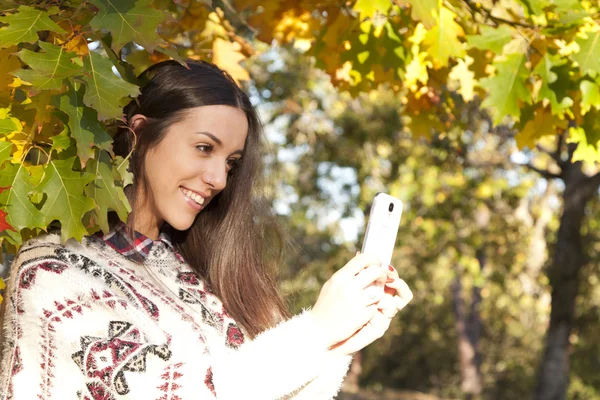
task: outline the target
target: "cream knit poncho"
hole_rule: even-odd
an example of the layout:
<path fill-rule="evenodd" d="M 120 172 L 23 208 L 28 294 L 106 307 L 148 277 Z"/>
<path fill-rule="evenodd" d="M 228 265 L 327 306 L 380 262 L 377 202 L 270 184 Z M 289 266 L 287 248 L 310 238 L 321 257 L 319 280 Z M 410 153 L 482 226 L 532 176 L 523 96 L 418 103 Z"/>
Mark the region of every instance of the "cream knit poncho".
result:
<path fill-rule="evenodd" d="M 142 265 L 135 264 L 97 237 L 84 238 L 82 243 L 72 240 L 61 246 L 59 235 L 47 235 L 24 244 L 13 264 L 7 287 L 4 329 L 5 342 L 0 364 L 0 400 L 68 400 L 72 399 L 107 400 L 189 400 L 193 399 L 250 400 L 290 399 L 323 400 L 332 398 L 338 393 L 351 357 L 331 354 L 310 314 L 305 312 L 261 334 L 250 342 L 227 314 L 220 301 L 173 251 L 161 241 L 154 245 Z"/>

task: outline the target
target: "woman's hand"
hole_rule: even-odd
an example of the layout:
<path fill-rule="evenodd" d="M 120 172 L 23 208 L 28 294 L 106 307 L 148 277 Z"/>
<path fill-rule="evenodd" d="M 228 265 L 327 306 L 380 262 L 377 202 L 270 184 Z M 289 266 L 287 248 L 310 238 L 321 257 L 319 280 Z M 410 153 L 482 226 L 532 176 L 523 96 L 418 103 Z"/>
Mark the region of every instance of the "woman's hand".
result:
<path fill-rule="evenodd" d="M 412 300 L 413 295 L 407 284 L 401 279 L 400 279 L 396 270 L 391 266 L 387 268 L 387 279 L 384 290 L 384 295 L 377 304 L 378 311 L 369 322 L 351 337 L 337 344 L 332 350 L 337 353 L 347 355 L 360 350 L 376 340 L 382 337 L 389 327 L 391 322 L 392 318 Z"/>
<path fill-rule="evenodd" d="M 315 320 L 323 329 L 326 333 L 328 346 L 332 346 L 349 338 L 371 320 L 378 312 L 377 303 L 379 299 L 369 294 L 365 288 L 376 282 L 386 282 L 386 273 L 375 256 L 364 254 L 358 254 L 336 273 L 325 283 L 311 312 Z"/>

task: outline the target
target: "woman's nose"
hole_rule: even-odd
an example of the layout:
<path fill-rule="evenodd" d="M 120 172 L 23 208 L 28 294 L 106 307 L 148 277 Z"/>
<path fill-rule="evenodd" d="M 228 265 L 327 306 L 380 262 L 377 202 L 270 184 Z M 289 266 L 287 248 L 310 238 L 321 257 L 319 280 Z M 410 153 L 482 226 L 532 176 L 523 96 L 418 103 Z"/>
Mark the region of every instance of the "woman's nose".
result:
<path fill-rule="evenodd" d="M 224 189 L 226 185 L 227 181 L 227 168 L 225 162 L 223 166 L 221 163 L 213 163 L 203 172 L 202 177 L 203 181 L 215 191 L 220 191 Z"/>

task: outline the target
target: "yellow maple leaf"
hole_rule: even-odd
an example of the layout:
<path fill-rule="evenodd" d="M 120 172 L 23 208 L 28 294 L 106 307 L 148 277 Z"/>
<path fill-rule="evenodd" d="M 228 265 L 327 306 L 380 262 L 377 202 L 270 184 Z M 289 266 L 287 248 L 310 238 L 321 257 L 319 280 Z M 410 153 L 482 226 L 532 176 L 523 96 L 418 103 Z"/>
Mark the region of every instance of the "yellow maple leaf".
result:
<path fill-rule="evenodd" d="M 535 148 L 536 141 L 540 138 L 547 135 L 557 135 L 557 129 L 565 129 L 568 123 L 565 119 L 561 119 L 551 113 L 551 111 L 546 108 L 538 109 L 535 112 L 534 118 L 528 121 L 520 132 L 516 136 L 516 142 L 519 149 L 523 149 L 524 147 Z"/>
<path fill-rule="evenodd" d="M 453 67 L 448 76 L 448 87 L 450 90 L 454 90 L 461 95 L 466 102 L 471 101 L 474 97 L 474 91 L 475 81 L 474 79 L 475 73 L 469 70 L 469 66 L 475 61 L 472 57 L 467 56 L 463 59 L 458 59 L 457 64 Z"/>
<path fill-rule="evenodd" d="M 216 38 L 213 43 L 213 57 L 212 62 L 227 71 L 238 83 L 241 81 L 249 80 L 249 74 L 247 70 L 242 67 L 239 63 L 247 58 L 240 52 L 241 46 L 239 43 L 234 43 L 218 38 Z"/>
<path fill-rule="evenodd" d="M 6 90 L 9 84 L 13 82 L 14 77 L 11 73 L 17 70 L 21 67 L 21 63 L 18 57 L 11 54 L 18 50 L 17 46 L 13 46 L 6 48 L 0 49 L 0 91 Z"/>

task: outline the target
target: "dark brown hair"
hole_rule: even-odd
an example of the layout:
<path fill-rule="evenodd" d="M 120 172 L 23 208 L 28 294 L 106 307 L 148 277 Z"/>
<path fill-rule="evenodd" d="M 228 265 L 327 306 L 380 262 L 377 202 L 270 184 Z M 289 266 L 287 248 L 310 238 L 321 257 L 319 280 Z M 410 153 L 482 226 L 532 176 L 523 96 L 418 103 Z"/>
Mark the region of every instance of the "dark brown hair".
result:
<path fill-rule="evenodd" d="M 262 125 L 250 100 L 229 75 L 213 64 L 189 60 L 187 68 L 175 61 L 165 61 L 152 66 L 139 76 L 142 81 L 141 95 L 124 108 L 126 123 L 136 114 L 143 114 L 148 119 L 133 132 L 128 126 L 120 127 L 115 137 L 114 146 L 115 154 L 125 157 L 131 152 L 130 169 L 134 176 L 134 183 L 125 189 L 133 209 L 128 219 L 128 225 L 132 230 L 137 198 L 141 192 L 144 198 L 152 200 L 144 164 L 146 153 L 160 143 L 170 125 L 181 120 L 188 109 L 211 105 L 225 105 L 241 109 L 247 116 L 248 129 L 243 158 L 234 172 L 228 178 L 226 187 L 199 213 L 192 226 L 186 231 L 173 231 L 173 243 L 189 265 L 204 279 L 211 289 L 223 302 L 229 314 L 253 337 L 289 315 L 277 287 L 273 265 L 273 248 L 280 248 L 276 226 L 268 205 L 260 190 L 262 181 L 261 142 Z"/>

